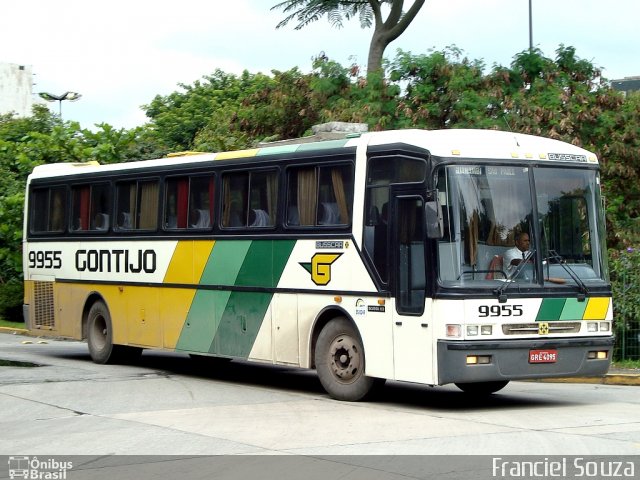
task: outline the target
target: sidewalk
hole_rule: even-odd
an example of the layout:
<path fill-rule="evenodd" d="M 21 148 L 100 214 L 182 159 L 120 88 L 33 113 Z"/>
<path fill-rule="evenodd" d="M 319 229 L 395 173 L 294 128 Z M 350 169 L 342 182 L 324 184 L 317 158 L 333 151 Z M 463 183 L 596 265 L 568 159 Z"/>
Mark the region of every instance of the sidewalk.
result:
<path fill-rule="evenodd" d="M 605 384 L 607 385 L 640 386 L 640 369 L 622 369 L 614 367 L 610 369 L 608 373 L 600 377 L 587 377 L 549 378 L 545 379 L 531 380 L 537 382 L 568 383 Z M 0 327 L 0 333 L 4 333 L 11 334 L 29 336 L 28 330 L 18 328 Z"/>

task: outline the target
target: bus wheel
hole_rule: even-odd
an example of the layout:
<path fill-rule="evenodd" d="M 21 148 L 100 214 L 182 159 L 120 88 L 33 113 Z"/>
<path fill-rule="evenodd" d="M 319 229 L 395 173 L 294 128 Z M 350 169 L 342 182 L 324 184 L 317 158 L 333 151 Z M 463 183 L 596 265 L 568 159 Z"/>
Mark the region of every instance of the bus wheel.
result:
<path fill-rule="evenodd" d="M 110 315 L 107 306 L 101 301 L 96 301 L 92 306 L 89 312 L 88 318 L 87 337 L 90 356 L 95 363 L 104 364 L 114 360 L 114 347 L 112 339 L 113 333 Z"/>
<path fill-rule="evenodd" d="M 361 339 L 355 327 L 345 317 L 338 317 L 329 322 L 321 331 L 317 341 L 315 353 L 315 362 L 318 376 L 323 387 L 332 398 L 340 400 L 357 401 L 362 399 L 369 394 L 374 386 L 380 383 L 379 379 L 365 376 L 365 360 L 364 351 Z"/>
<path fill-rule="evenodd" d="M 457 387 L 466 393 L 476 395 L 487 395 L 492 394 L 504 388 L 510 381 L 490 381 L 488 382 L 466 383 L 454 383 Z"/>

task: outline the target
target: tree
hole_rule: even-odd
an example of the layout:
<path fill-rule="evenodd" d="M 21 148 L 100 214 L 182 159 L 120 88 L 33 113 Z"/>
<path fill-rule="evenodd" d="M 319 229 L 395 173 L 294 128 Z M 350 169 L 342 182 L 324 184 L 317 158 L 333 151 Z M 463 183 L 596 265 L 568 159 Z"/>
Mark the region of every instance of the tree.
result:
<path fill-rule="evenodd" d="M 318 20 L 326 14 L 332 26 L 341 27 L 343 18 L 349 20 L 357 16 L 360 20 L 362 28 L 367 28 L 374 24 L 374 29 L 369 48 L 367 70 L 368 74 L 381 72 L 384 52 L 387 46 L 404 32 L 416 16 L 424 4 L 426 0 L 414 0 L 408 11 L 403 12 L 404 0 L 288 0 L 275 5 L 272 9 L 281 9 L 289 15 L 275 27 L 280 28 L 288 24 L 291 20 L 296 19 L 299 23 L 294 29 L 298 30 L 311 23 Z M 382 12 L 384 3 L 390 5 L 390 10 L 385 20 Z"/>

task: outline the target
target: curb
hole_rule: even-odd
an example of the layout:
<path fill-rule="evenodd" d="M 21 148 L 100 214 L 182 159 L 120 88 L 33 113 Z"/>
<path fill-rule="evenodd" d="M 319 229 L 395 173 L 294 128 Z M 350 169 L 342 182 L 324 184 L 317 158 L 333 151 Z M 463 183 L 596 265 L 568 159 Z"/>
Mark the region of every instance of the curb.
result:
<path fill-rule="evenodd" d="M 15 334 L 28 335 L 29 331 L 25 329 L 20 328 L 8 327 L 0 327 L 0 333 L 11 333 Z"/>
<path fill-rule="evenodd" d="M 613 385 L 632 386 L 640 386 L 640 374 L 631 374 L 613 373 L 611 374 L 607 374 L 601 377 L 582 377 L 552 378 L 533 380 L 537 382 L 552 383 L 570 383 L 593 384 Z"/>

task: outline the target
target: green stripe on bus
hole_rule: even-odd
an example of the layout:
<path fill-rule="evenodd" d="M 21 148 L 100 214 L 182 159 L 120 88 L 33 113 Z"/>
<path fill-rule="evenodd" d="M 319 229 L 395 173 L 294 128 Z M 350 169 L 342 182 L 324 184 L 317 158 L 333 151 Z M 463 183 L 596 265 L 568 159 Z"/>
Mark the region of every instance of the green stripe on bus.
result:
<path fill-rule="evenodd" d="M 175 349 L 199 352 L 209 352 L 211 344 L 227 306 L 231 291 L 220 291 L 198 290 L 195 295 Z M 214 246 L 207 262 L 200 281 L 200 285 L 234 285 L 252 241 L 217 241 Z"/>
<path fill-rule="evenodd" d="M 304 144 L 301 144 L 297 150 L 298 152 L 316 150 L 335 148 L 340 148 L 345 146 L 349 139 L 342 139 L 338 140 L 335 140 L 316 142 Z"/>
<path fill-rule="evenodd" d="M 575 298 L 569 298 L 566 302 L 562 311 L 560 318 L 560 320 L 582 320 L 585 311 L 587 307 L 587 301 L 580 302 Z"/>
<path fill-rule="evenodd" d="M 240 292 L 236 291 L 231 293 L 228 303 L 221 321 L 210 347 L 210 353 L 247 358 L 253 346 L 274 293 L 258 292 Z M 278 283 L 293 249 L 296 241 L 288 240 L 279 241 L 269 240 L 263 241 L 254 241 L 248 251 L 237 277 L 236 286 L 250 286 L 275 288 Z"/>
<path fill-rule="evenodd" d="M 542 302 L 537 316 L 536 321 L 552 321 L 559 320 L 561 316 L 563 310 L 567 299 L 545 298 Z"/>

